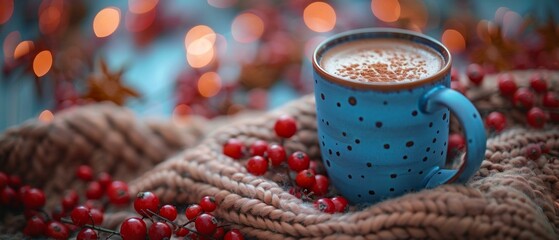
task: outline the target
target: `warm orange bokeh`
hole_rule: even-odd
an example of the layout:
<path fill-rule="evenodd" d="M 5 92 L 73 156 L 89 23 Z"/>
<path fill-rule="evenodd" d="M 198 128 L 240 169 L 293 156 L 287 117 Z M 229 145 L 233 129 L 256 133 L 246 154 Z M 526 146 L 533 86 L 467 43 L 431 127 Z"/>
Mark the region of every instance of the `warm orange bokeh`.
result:
<path fill-rule="evenodd" d="M 324 2 L 315 2 L 308 5 L 304 10 L 303 19 L 307 27 L 312 30 L 316 32 L 326 32 L 330 31 L 335 27 L 336 23 L 336 14 L 334 8 L 328 4 Z"/>
<path fill-rule="evenodd" d="M 150 11 L 154 9 L 157 5 L 159 1 L 160 0 L 130 0 L 128 1 L 129 11 L 136 14 L 142 14 Z"/>
<path fill-rule="evenodd" d="M 0 24 L 3 24 L 7 22 L 11 17 L 13 13 L 14 8 L 14 4 L 13 0 L 0 0 Z"/>
<path fill-rule="evenodd" d="M 215 72 L 207 72 L 200 76 L 200 77 L 197 84 L 198 90 L 201 95 L 205 97 L 210 97 L 214 96 L 220 91 L 221 87 L 221 79 L 219 75 Z"/>
<path fill-rule="evenodd" d="M 459 53 L 463 51 L 465 49 L 466 45 L 465 39 L 463 35 L 458 31 L 454 29 L 446 29 L 442 35 L 442 39 L 441 40 L 444 45 L 453 53 Z"/>
<path fill-rule="evenodd" d="M 43 110 L 38 117 L 38 120 L 42 122 L 47 123 L 52 122 L 52 121 L 54 118 L 54 116 L 52 112 L 48 110 Z"/>
<path fill-rule="evenodd" d="M 262 35 L 264 31 L 265 26 L 263 20 L 258 16 L 252 13 L 244 13 L 237 16 L 233 21 L 231 27 L 231 32 L 233 37 L 236 41 L 244 43 L 248 43 L 253 42 L 259 39 Z"/>
<path fill-rule="evenodd" d="M 190 66 L 194 68 L 201 68 L 206 66 L 211 63 L 214 60 L 215 54 L 213 46 L 206 51 L 199 54 L 196 54 L 190 53 L 187 48 L 187 61 Z"/>
<path fill-rule="evenodd" d="M 409 23 L 410 26 L 408 28 L 419 32 L 421 32 L 417 30 L 423 29 L 427 26 L 429 15 L 427 7 L 423 1 L 411 0 L 399 0 L 400 8 L 400 14 L 399 19 L 406 19 Z"/>
<path fill-rule="evenodd" d="M 190 66 L 194 68 L 200 68 L 205 66 L 211 63 L 215 56 L 215 51 L 214 46 L 216 39 L 216 35 L 214 31 L 210 27 L 203 25 L 199 25 L 190 29 L 186 34 L 184 42 L 186 51 L 186 55 L 187 61 Z"/>
<path fill-rule="evenodd" d="M 396 0 L 372 0 L 371 3 L 371 9 L 375 17 L 376 17 L 380 20 L 386 22 L 393 22 L 397 21 L 400 17 L 401 11 L 400 3 Z"/>
<path fill-rule="evenodd" d="M 151 26 L 152 26 L 155 21 L 156 15 L 156 11 L 154 10 L 142 14 L 138 14 L 131 12 L 126 12 L 125 17 L 125 26 L 128 31 L 133 32 L 141 32 L 147 29 Z"/>
<path fill-rule="evenodd" d="M 93 23 L 93 29 L 96 36 L 101 38 L 109 36 L 115 32 L 119 25 L 120 21 L 120 10 L 115 7 L 107 7 L 98 12 L 95 17 Z"/>
<path fill-rule="evenodd" d="M 14 51 L 13 58 L 16 59 L 17 59 L 27 54 L 33 50 L 34 49 L 34 45 L 33 42 L 28 40 L 29 41 L 23 41 L 19 43 L 16 47 Z"/>
<path fill-rule="evenodd" d="M 40 12 L 39 19 L 39 28 L 42 34 L 49 34 L 55 31 L 58 27 L 60 25 L 62 12 L 61 6 L 56 5 L 52 5 Z"/>
<path fill-rule="evenodd" d="M 46 50 L 39 52 L 35 57 L 33 61 L 33 70 L 37 77 L 41 77 L 45 75 L 51 69 L 53 61 L 53 58 L 51 52 L 47 50 Z"/>
<path fill-rule="evenodd" d="M 185 38 L 185 46 L 188 46 L 187 47 L 193 42 L 202 38 L 207 40 L 211 42 L 212 46 L 215 43 L 216 35 L 214 31 L 209 27 L 205 25 L 197 25 L 189 30 L 186 35 Z"/>

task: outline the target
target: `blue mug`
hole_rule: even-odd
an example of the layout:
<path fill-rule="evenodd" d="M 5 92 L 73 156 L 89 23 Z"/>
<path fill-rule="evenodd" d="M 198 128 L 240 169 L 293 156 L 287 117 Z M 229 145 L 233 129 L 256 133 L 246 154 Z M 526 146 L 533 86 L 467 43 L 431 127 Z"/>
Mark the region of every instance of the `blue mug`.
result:
<path fill-rule="evenodd" d="M 472 103 L 462 94 L 450 89 L 451 56 L 447 48 L 438 41 L 419 33 L 397 29 L 374 28 L 354 30 L 336 35 L 318 45 L 313 56 L 314 90 L 316 103 L 318 138 L 323 162 L 333 186 L 352 203 L 373 203 L 408 193 L 449 183 L 465 183 L 479 168 L 484 157 L 486 145 L 486 136 L 481 116 Z M 361 40 L 382 39 L 390 41 L 406 41 L 426 47 L 439 54 L 442 62 L 434 74 L 414 80 L 377 82 L 359 81 L 352 81 L 327 71 L 321 64 L 323 56 L 335 47 Z M 467 146 L 463 163 L 456 169 L 444 169 L 448 140 L 450 111 L 456 116 L 463 128 Z"/>

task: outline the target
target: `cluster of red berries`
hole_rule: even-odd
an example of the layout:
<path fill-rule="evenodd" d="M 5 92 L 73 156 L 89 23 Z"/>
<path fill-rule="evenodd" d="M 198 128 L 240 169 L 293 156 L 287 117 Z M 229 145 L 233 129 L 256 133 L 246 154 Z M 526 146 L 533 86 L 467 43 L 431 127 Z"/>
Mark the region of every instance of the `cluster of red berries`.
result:
<path fill-rule="evenodd" d="M 225 232 L 224 226 L 219 226 L 217 218 L 211 214 L 218 207 L 214 198 L 209 196 L 203 197 L 198 204 L 193 204 L 186 208 L 185 213 L 188 222 L 181 224 L 176 222 L 178 215 L 176 207 L 168 204 L 159 207 L 160 202 L 157 196 L 150 192 L 139 192 L 134 202 L 134 210 L 143 217 L 132 217 L 125 219 L 120 228 L 120 236 L 125 240 L 145 239 L 146 235 L 151 240 L 171 239 L 173 232 L 176 237 L 186 237 L 189 239 L 213 239 L 240 240 L 245 239 L 238 229 L 231 229 Z M 148 229 L 145 219 L 149 219 L 151 223 Z"/>
<path fill-rule="evenodd" d="M 249 157 L 245 164 L 248 172 L 254 175 L 259 176 L 263 175 L 268 171 L 270 166 L 279 169 L 288 169 L 287 174 L 293 187 L 289 189 L 290 193 L 300 198 L 304 197 L 309 200 L 316 198 L 315 204 L 316 208 L 324 212 L 332 213 L 337 212 L 344 212 L 348 205 L 347 200 L 340 196 L 332 198 L 321 197 L 329 193 L 329 180 L 327 176 L 323 174 L 316 161 L 312 161 L 306 153 L 301 151 L 296 151 L 288 155 L 284 147 L 280 144 L 274 143 L 270 144 L 263 140 L 255 140 L 247 149 L 244 143 L 237 139 L 233 138 L 227 140 L 223 147 L 223 154 L 237 160 Z M 283 140 L 290 138 L 296 133 L 297 129 L 296 121 L 293 117 L 286 115 L 282 115 L 275 121 L 274 130 L 277 136 Z"/>
<path fill-rule="evenodd" d="M 529 86 L 519 86 L 516 81 L 513 75 L 509 73 L 505 73 L 497 76 L 497 82 L 500 95 L 510 101 L 510 108 L 520 109 L 526 113 L 526 123 L 533 128 L 543 128 L 548 121 L 559 121 L 559 97 L 551 89 L 545 78 L 539 73 L 534 73 L 529 80 Z M 488 128 L 497 132 L 501 131 L 507 127 L 505 115 L 498 111 L 493 111 L 486 116 L 485 121 Z M 474 86 L 478 86 L 482 84 L 484 79 L 485 74 L 483 68 L 478 64 L 470 64 L 467 68 L 466 73 L 467 77 Z M 458 81 L 458 76 L 457 72 L 453 72 L 451 78 L 453 81 L 453 88 L 464 91 L 464 89 Z"/>
<path fill-rule="evenodd" d="M 108 173 L 100 173 L 94 182 L 93 171 L 89 166 L 83 165 L 78 167 L 76 173 L 76 177 L 89 183 L 85 192 L 86 200 L 84 204 L 79 206 L 80 197 L 76 190 L 68 190 L 63 197 L 60 204 L 54 207 L 50 214 L 44 209 L 46 202 L 46 196 L 42 190 L 28 185 L 23 185 L 19 177 L 14 175 L 10 176 L 0 172 L 0 188 L 2 188 L 1 199 L 2 206 L 8 207 L 12 210 L 19 211 L 23 210 L 24 215 L 27 220 L 23 232 L 26 236 L 33 237 L 47 237 L 55 239 L 67 239 L 73 231 L 78 230 L 75 226 L 65 221 L 64 217 L 78 215 L 87 211 L 87 219 L 83 224 L 101 225 L 104 217 L 104 205 L 102 199 L 105 195 L 110 202 L 116 205 L 120 205 L 128 203 L 130 198 L 128 192 L 128 187 L 126 183 L 119 181 L 113 181 Z M 77 239 L 97 239 L 97 233 L 91 230 L 83 229 L 77 233 Z"/>

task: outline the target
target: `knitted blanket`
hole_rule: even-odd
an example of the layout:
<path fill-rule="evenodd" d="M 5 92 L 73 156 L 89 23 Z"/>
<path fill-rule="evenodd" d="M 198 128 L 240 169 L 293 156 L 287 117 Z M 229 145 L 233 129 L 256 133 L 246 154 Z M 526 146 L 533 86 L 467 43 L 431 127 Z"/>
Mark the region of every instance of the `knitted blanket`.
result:
<path fill-rule="evenodd" d="M 61 194 L 67 188 L 84 189 L 83 184 L 73 180 L 74 176 L 67 171 L 85 163 L 90 165 L 97 171 L 107 171 L 117 178 L 129 182 L 131 195 L 141 191 L 151 191 L 157 194 L 163 203 L 183 204 L 196 202 L 204 195 L 214 195 L 219 207 L 214 214 L 239 230 L 247 237 L 262 239 L 498 239 L 559 239 L 559 178 L 559 125 L 550 123 L 543 129 L 533 129 L 526 125 L 519 110 L 506 110 L 509 127 L 501 133 L 489 135 L 485 159 L 476 175 L 465 185 L 451 184 L 408 194 L 365 207 L 353 207 L 346 213 L 329 214 L 318 211 L 312 205 L 292 195 L 279 182 L 282 175 L 272 171 L 258 177 L 247 173 L 243 163 L 221 154 L 223 143 L 230 138 L 237 138 L 248 145 L 259 139 L 277 143 L 281 141 L 273 132 L 274 121 L 280 115 L 286 113 L 296 118 L 299 129 L 296 135 L 283 143 L 289 153 L 298 150 L 305 151 L 313 159 L 320 159 L 316 130 L 314 98 L 309 95 L 294 101 L 276 110 L 243 118 L 219 120 L 208 122 L 193 117 L 181 126 L 168 122 L 140 120 L 127 110 L 108 104 L 93 105 L 70 110 L 56 115 L 52 122 L 31 121 L 15 127 L 0 135 L 0 170 L 21 176 L 23 181 L 42 188 L 50 198 L 47 207 L 59 202 Z M 484 86 L 472 89 L 468 94 L 482 113 L 487 109 L 502 109 L 506 102 L 496 93 L 495 76 L 489 76 Z M 133 213 L 132 209 L 109 209 L 103 225 L 114 228 L 125 217 Z M 543 144 L 551 150 L 534 161 L 526 157 L 525 150 L 529 143 Z M 546 72 L 552 84 L 559 81 L 557 72 Z M 3 226 L 19 223 L 17 219 L 4 217 Z M 517 79 L 526 79 L 528 72 L 516 72 Z M 460 131 L 453 119 L 451 126 L 453 131 Z"/>

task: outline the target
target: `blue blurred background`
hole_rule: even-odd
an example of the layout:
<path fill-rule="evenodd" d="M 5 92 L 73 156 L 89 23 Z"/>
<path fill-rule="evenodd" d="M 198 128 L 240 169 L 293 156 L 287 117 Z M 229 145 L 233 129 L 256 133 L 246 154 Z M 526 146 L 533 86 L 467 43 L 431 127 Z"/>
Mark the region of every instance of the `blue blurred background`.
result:
<path fill-rule="evenodd" d="M 275 108 L 294 98 L 312 92 L 309 57 L 315 45 L 330 35 L 349 29 L 367 27 L 397 27 L 420 31 L 440 40 L 451 49 L 455 57 L 454 67 L 460 71 L 469 62 L 479 62 L 491 72 L 518 68 L 541 67 L 523 56 L 539 51 L 535 58 L 557 59 L 559 48 L 543 48 L 549 30 L 552 38 L 557 36 L 559 29 L 554 26 L 544 27 L 559 20 L 559 0 L 527 1 L 521 0 L 463 1 L 429 0 L 423 1 L 399 0 L 354 0 L 322 1 L 300 0 L 207 0 L 185 1 L 131 0 L 126 1 L 14 0 L 0 0 L 0 55 L 2 70 L 0 77 L 0 131 L 29 119 L 40 117 L 46 121 L 62 109 L 98 101 L 109 100 L 124 104 L 140 116 L 153 116 L 167 118 L 173 115 L 185 116 L 195 114 L 210 118 L 246 110 L 265 110 Z M 497 57 L 486 56 L 484 49 L 496 49 L 502 53 Z M 101 61 L 106 62 L 108 74 L 102 75 Z M 513 64 L 507 56 L 509 50 L 514 51 Z M 525 46 L 526 51 L 519 52 L 514 49 Z M 133 97 L 137 92 L 140 98 Z"/>

